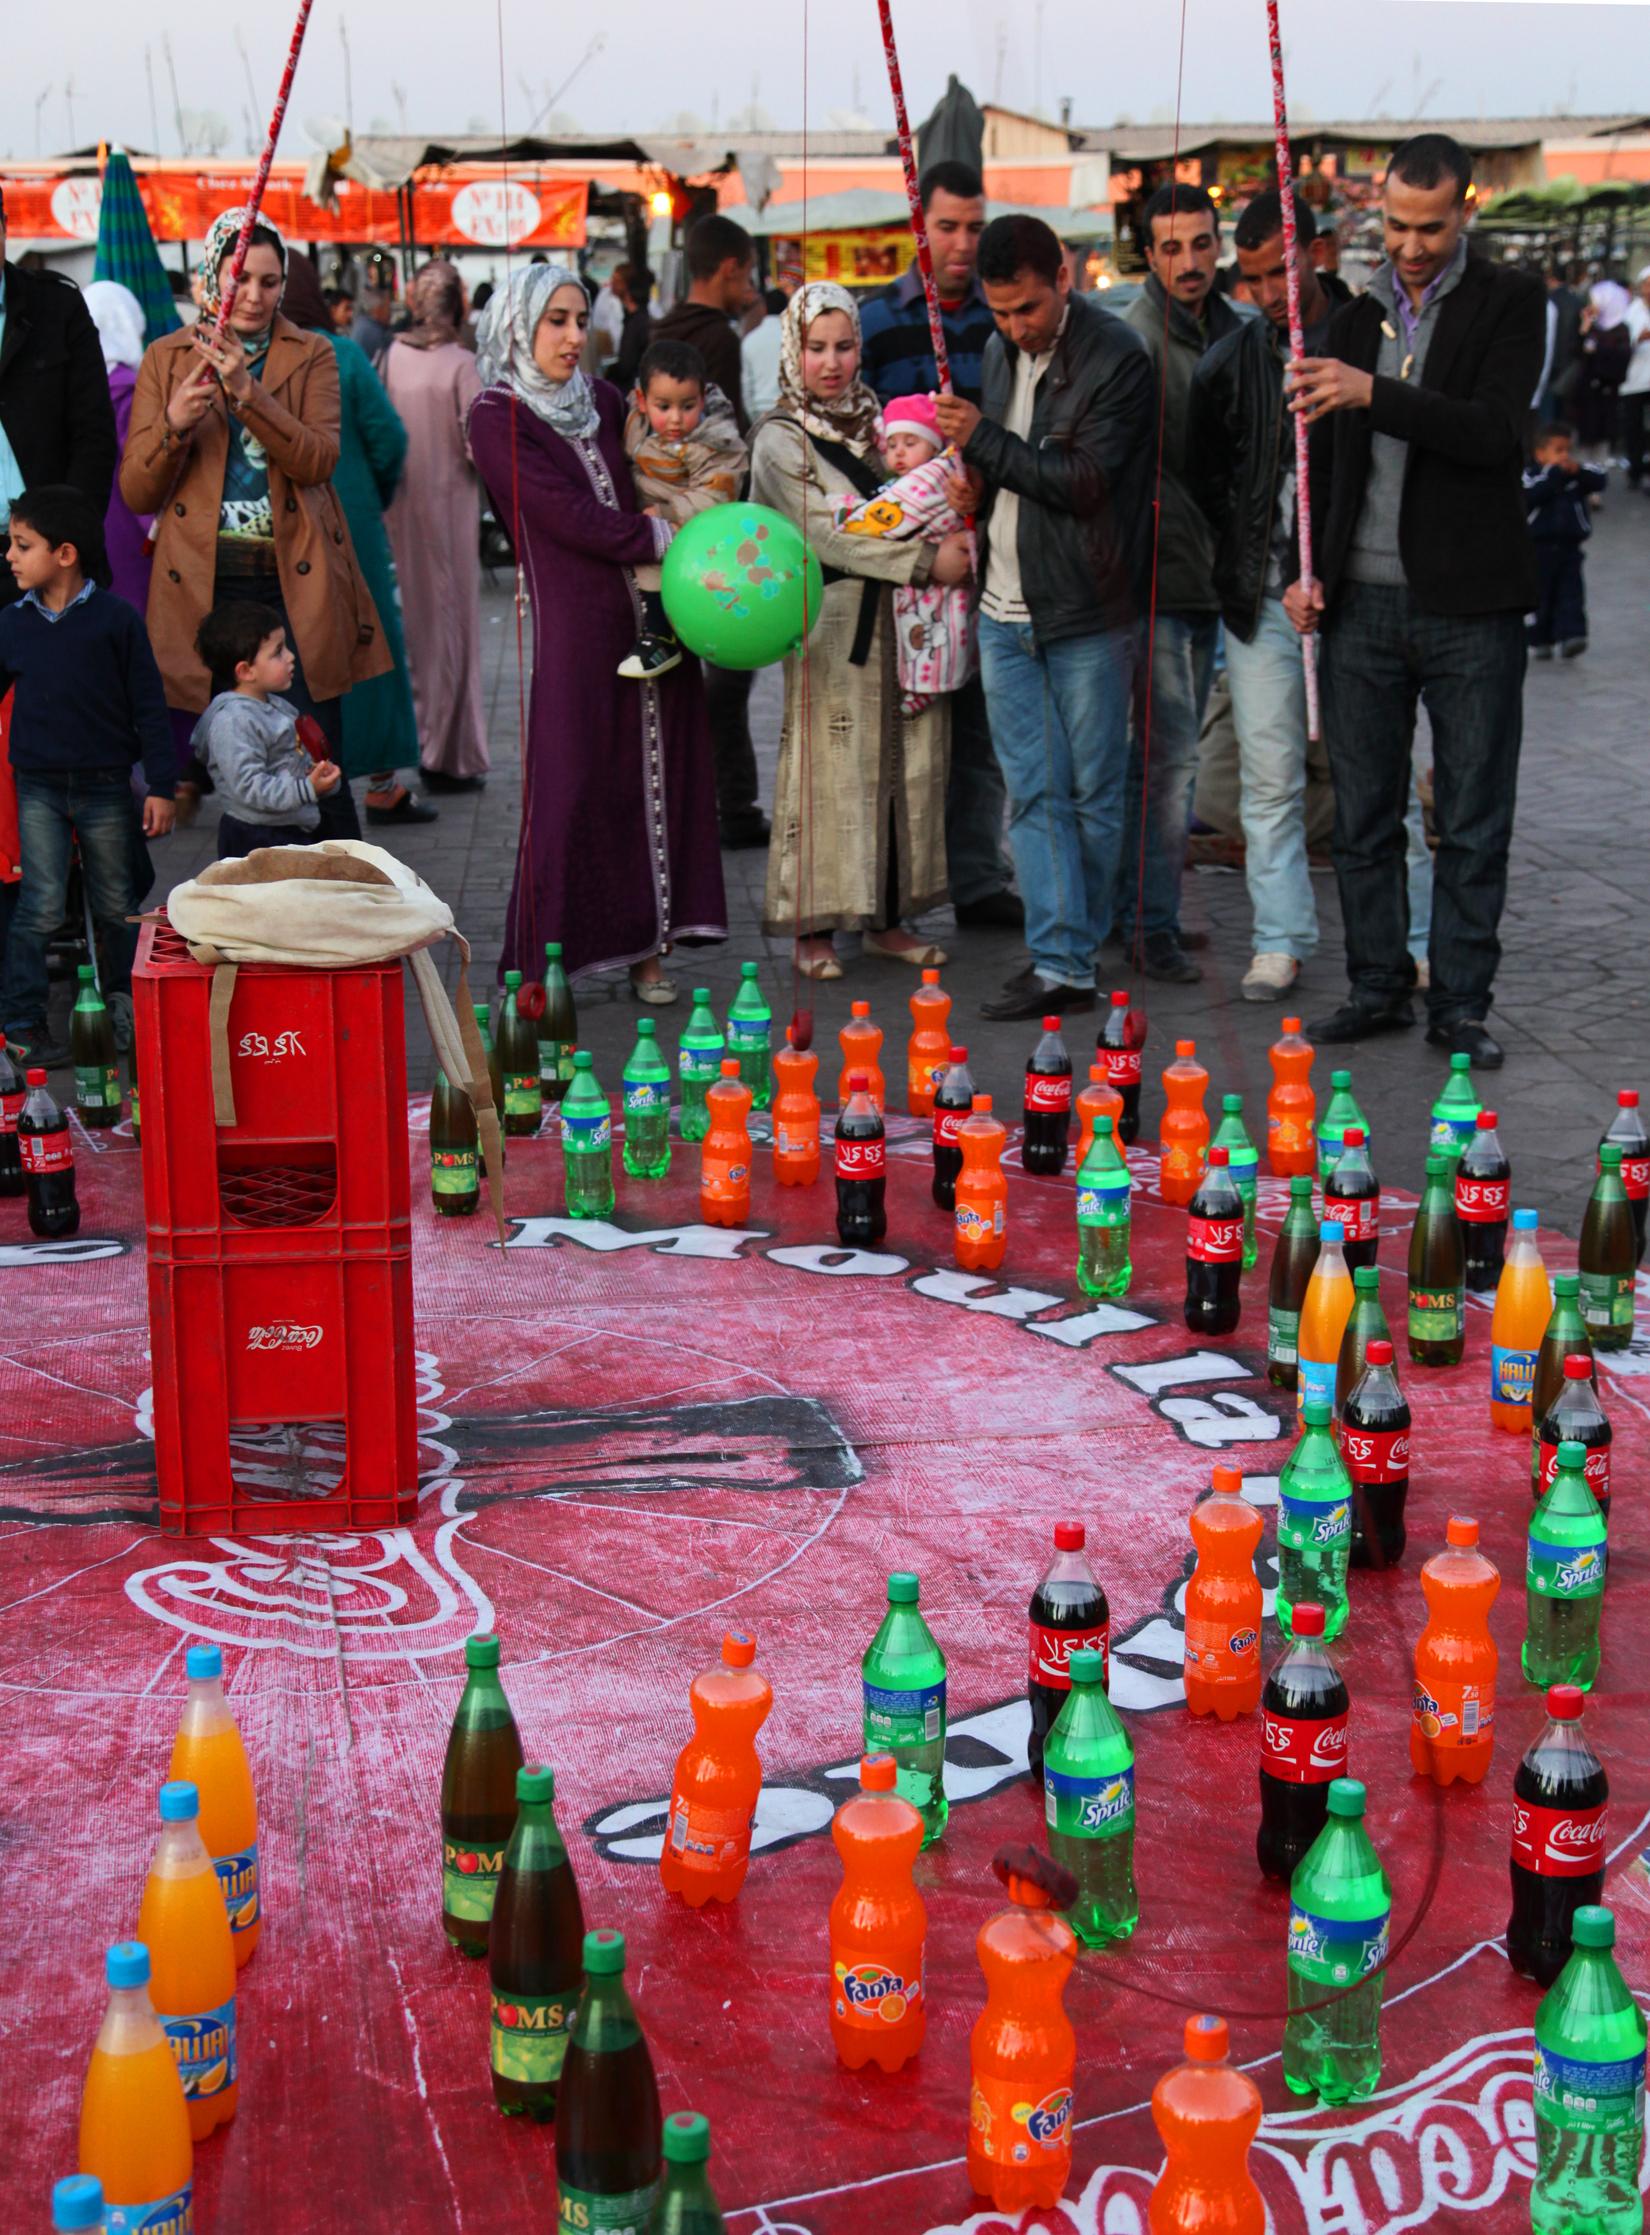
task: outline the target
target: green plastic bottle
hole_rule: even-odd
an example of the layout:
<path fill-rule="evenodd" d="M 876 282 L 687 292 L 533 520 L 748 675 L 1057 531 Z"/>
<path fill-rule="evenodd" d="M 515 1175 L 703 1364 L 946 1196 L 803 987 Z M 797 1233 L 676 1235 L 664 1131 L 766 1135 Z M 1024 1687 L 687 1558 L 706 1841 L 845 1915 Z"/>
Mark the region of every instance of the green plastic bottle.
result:
<path fill-rule="evenodd" d="M 923 1816 L 925 1849 L 942 1835 L 949 1811 L 944 1786 L 947 1669 L 944 1657 L 919 1609 L 920 1587 L 916 1574 L 898 1571 L 887 1578 L 887 1612 L 862 1660 L 863 1754 L 893 1754 L 897 1767 L 896 1789 Z"/>
<path fill-rule="evenodd" d="M 1132 1276 L 1131 1247 L 1130 1174 L 1115 1145 L 1113 1116 L 1104 1113 L 1095 1120 L 1089 1151 L 1077 1176 L 1078 1284 L 1086 1295 L 1120 1296 L 1127 1293 Z"/>
<path fill-rule="evenodd" d="M 1294 1393 L 1299 1381 L 1299 1327 L 1306 1290 L 1321 1247 L 1318 1222 L 1313 1211 L 1313 1181 L 1309 1174 L 1297 1174 L 1290 1178 L 1288 1210 L 1276 1244 L 1269 1278 L 1267 1350 L 1267 1379 L 1272 1386 Z"/>
<path fill-rule="evenodd" d="M 572 2020 L 582 1987 L 583 1912 L 577 1883 L 554 1814 L 554 1772 L 548 1766 L 523 1766 L 516 1777 L 517 1814 L 494 1899 L 489 1938 L 490 2056 L 494 2101 L 505 2115 L 525 2113 L 540 2124 L 553 2118 Z"/>
<path fill-rule="evenodd" d="M 1378 2084 L 1381 2069 L 1379 2022 L 1392 1900 L 1391 1887 L 1364 1825 L 1365 1787 L 1356 1780 L 1337 1778 L 1329 1786 L 1326 1824 L 1292 1876 L 1286 1982 L 1290 2011 L 1284 2031 L 1283 2076 L 1290 2091 L 1336 2105 L 1368 2097 Z"/>
<path fill-rule="evenodd" d="M 530 1137 L 537 1134 L 542 1122 L 543 1098 L 536 1024 L 521 1014 L 518 1006 L 523 974 L 518 970 L 506 971 L 496 1046 L 503 1080 L 503 1129 L 508 1137 Z"/>
<path fill-rule="evenodd" d="M 1545 1498 L 1532 1511 L 1528 1530 L 1526 1581 L 1527 1623 L 1521 1661 L 1525 1677 L 1537 1686 L 1572 1685 L 1586 1692 L 1596 1679 L 1600 1657 L 1599 1628 L 1607 1571 L 1607 1528 L 1598 1503 L 1585 1474 L 1587 1451 L 1580 1443 L 1568 1440 L 1559 1443 L 1555 1476 Z"/>
<path fill-rule="evenodd" d="M 1292 1609 L 1296 1602 L 1308 1601 L 1324 1607 L 1324 1640 L 1333 1640 L 1345 1626 L 1348 1611 L 1347 1582 L 1352 1533 L 1352 1485 L 1335 1436 L 1331 1407 L 1323 1400 L 1309 1399 L 1302 1408 L 1300 1434 L 1280 1474 L 1277 1529 L 1278 1577 L 1275 1611 L 1280 1630 L 1293 1639 Z"/>
<path fill-rule="evenodd" d="M 1229 1170 L 1243 1203 L 1244 1227 L 1242 1266 L 1245 1270 L 1253 1268 L 1259 1259 L 1256 1214 L 1258 1170 L 1258 1150 L 1248 1135 L 1243 1118 L 1243 1096 L 1229 1092 L 1222 1099 L 1223 1116 L 1210 1145 L 1228 1148 Z"/>
<path fill-rule="evenodd" d="M 537 1023 L 540 1081 L 546 1103 L 560 1102 L 573 1076 L 573 1060 L 577 1045 L 577 1020 L 570 984 L 563 965 L 561 943 L 546 942 L 546 963 L 543 977 L 544 1009 Z"/>
<path fill-rule="evenodd" d="M 1453 1175 L 1453 1165 L 1473 1136 L 1481 1104 L 1471 1079 L 1471 1060 L 1469 1054 L 1458 1052 L 1451 1055 L 1449 1074 L 1432 1108 L 1429 1154 L 1446 1158 Z"/>
<path fill-rule="evenodd" d="M 1433 1155 L 1427 1158 L 1425 1185 L 1412 1230 L 1407 1267 L 1407 1338 L 1410 1363 L 1431 1369 L 1460 1363 L 1465 1347 L 1465 1272 L 1463 1243 L 1454 1205 L 1452 1157 Z"/>
<path fill-rule="evenodd" d="M 708 988 L 694 988 L 692 1012 L 680 1041 L 678 1066 L 681 1094 L 680 1131 L 683 1142 L 701 1142 L 710 1126 L 706 1092 L 721 1076 L 720 1067 L 725 1049 L 725 1038 L 715 1019 Z"/>
<path fill-rule="evenodd" d="M 1565 1358 L 1576 1354 L 1587 1358 L 1591 1366 L 1594 1356 L 1593 1341 L 1581 1312 L 1579 1275 L 1559 1273 L 1552 1278 L 1553 1307 L 1537 1355 L 1532 1394 L 1531 1486 L 1540 1486 L 1540 1429 L 1563 1387 Z M 1595 1365 L 1590 1377 L 1596 1387 L 1597 1376 Z"/>
<path fill-rule="evenodd" d="M 656 1178 L 667 1174 L 670 1162 L 670 1070 L 657 1045 L 655 1020 L 644 1018 L 638 1021 L 636 1042 L 622 1075 L 625 1138 L 623 1154 L 624 1169 L 630 1176 Z"/>
<path fill-rule="evenodd" d="M 78 971 L 78 996 L 71 1016 L 70 1041 L 75 1083 L 75 1105 L 83 1124 L 92 1128 L 113 1127 L 121 1116 L 121 1091 L 118 1061 L 110 1018 L 91 965 L 80 965 Z M 1616 1152 L 1618 1192 L 1620 1155 Z"/>
<path fill-rule="evenodd" d="M 592 1055 L 581 1049 L 574 1056 L 574 1074 L 560 1107 L 565 1176 L 565 1208 L 569 1218 L 605 1218 L 613 1209 L 615 1200 L 609 1103 L 594 1076 Z"/>
<path fill-rule="evenodd" d="M 768 1109 L 772 1095 L 770 1052 L 771 1011 L 760 989 L 757 963 L 749 961 L 741 965 L 741 982 L 727 1016 L 727 1052 L 738 1061 L 741 1082 L 751 1090 L 753 1108 Z"/>
<path fill-rule="evenodd" d="M 1346 1399 L 1367 1362 L 1367 1351 L 1370 1340 L 1392 1340 L 1379 1293 L 1379 1270 L 1373 1266 L 1359 1266 L 1353 1273 L 1354 1301 L 1346 1323 L 1337 1362 L 1335 1413 L 1338 1420 L 1344 1410 Z"/>
<path fill-rule="evenodd" d="M 584 1986 L 573 2023 L 556 2106 L 555 2153 L 559 2216 L 554 2223 L 559 2235 L 588 2230 L 590 2235 L 647 2235 L 657 2195 L 661 2157 L 661 2124 L 657 2085 L 648 2046 L 624 1984 L 625 1940 L 617 1930 L 587 1932 L 583 1947 Z"/>
<path fill-rule="evenodd" d="M 664 2172 L 648 2235 L 725 2235 L 726 2223 L 709 2184 L 707 2168 L 711 2145 L 709 2121 L 702 2113 L 684 2111 L 671 2113 L 664 2121 L 662 2137 Z"/>
<path fill-rule="evenodd" d="M 1368 1122 L 1352 1094 L 1350 1069 L 1338 1069 L 1331 1074 L 1331 1091 L 1317 1126 L 1319 1182 L 1327 1180 L 1343 1152 L 1345 1132 L 1351 1127 L 1364 1128 L 1365 1149 L 1373 1161 L 1372 1138 Z"/>
<path fill-rule="evenodd" d="M 1098 1651 L 1078 1650 L 1068 1657 L 1071 1688 L 1044 1743 L 1043 1776 L 1049 1852 L 1078 1880 L 1078 1898 L 1064 1914 L 1083 1943 L 1097 1947 L 1130 1937 L 1138 1921 L 1139 1907 L 1133 1869 L 1135 1818 L 1135 1772 L 1133 1746 L 1105 1691 L 1105 1658 Z"/>
<path fill-rule="evenodd" d="M 1599 1170 L 1583 1222 L 1578 1250 L 1581 1313 L 1596 1350 L 1609 1352 L 1628 1348 L 1632 1338 L 1635 1312 L 1635 1277 L 1638 1258 L 1636 1229 L 1621 1173 L 1623 1151 L 1619 1143 L 1605 1141 L 1598 1150 Z M 114 1091 L 118 1113 L 118 1084 Z"/>
<path fill-rule="evenodd" d="M 1534 2101 L 1537 2165 L 1531 2200 L 1532 2235 L 1638 2235 L 1644 2224 L 1639 2182 L 1644 2146 L 1645 2019 L 1614 1961 L 1615 1924 L 1610 1908 L 1585 1904 L 1574 1913 L 1572 1954 L 1535 2013 Z"/>
<path fill-rule="evenodd" d="M 476 1958 L 487 1954 L 490 1921 L 503 1859 L 517 1817 L 516 1778 L 524 1759 L 519 1733 L 499 1675 L 500 1641 L 495 1634 L 472 1635 L 465 1643 L 466 1681 L 450 1730 L 444 1761 L 440 1803 L 443 1873 L 443 1926 L 448 1940 L 465 1954 Z"/>

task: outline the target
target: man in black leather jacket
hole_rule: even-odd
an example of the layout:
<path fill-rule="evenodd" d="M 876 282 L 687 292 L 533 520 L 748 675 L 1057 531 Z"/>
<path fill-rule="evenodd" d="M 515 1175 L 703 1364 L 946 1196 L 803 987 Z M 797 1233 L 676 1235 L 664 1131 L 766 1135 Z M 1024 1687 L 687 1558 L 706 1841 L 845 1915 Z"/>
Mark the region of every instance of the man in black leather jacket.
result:
<path fill-rule="evenodd" d="M 1074 295 L 1061 243 L 1042 220 L 1019 215 L 995 220 L 982 235 L 978 276 L 998 329 L 984 355 L 983 410 L 954 396 L 937 402 L 940 427 L 962 453 L 980 509 L 983 580 L 980 659 L 994 742 L 1010 801 L 1009 837 L 1025 907 L 1030 963 L 982 1013 L 1003 1019 L 1093 1009 L 1097 950 L 1110 922 L 1122 843 L 1130 700 L 1138 657 L 1149 541 L 1153 377 L 1146 346 L 1127 326 L 1087 298 Z"/>

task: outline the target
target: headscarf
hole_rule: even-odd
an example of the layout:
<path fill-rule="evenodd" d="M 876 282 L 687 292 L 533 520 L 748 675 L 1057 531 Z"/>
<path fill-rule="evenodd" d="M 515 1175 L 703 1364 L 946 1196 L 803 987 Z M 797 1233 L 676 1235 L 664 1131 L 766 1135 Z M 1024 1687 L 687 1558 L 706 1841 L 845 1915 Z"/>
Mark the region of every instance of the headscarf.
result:
<path fill-rule="evenodd" d="M 300 328 L 330 336 L 336 331 L 315 267 L 307 256 L 298 253 L 290 258 L 286 267 L 285 283 L 280 306 L 282 316 Z"/>
<path fill-rule="evenodd" d="M 588 294 L 576 273 L 561 265 L 548 263 L 519 269 L 490 299 L 477 332 L 477 372 L 484 389 L 500 384 L 566 440 L 587 440 L 599 427 L 599 413 L 592 383 L 581 369 L 561 384 L 549 380 L 533 358 L 533 339 L 554 293 L 563 286 L 576 286 L 588 303 Z"/>
<path fill-rule="evenodd" d="M 216 322 L 221 305 L 218 273 L 223 260 L 232 252 L 247 214 L 246 206 L 238 206 L 221 212 L 208 229 L 199 269 L 202 322 Z M 289 265 L 286 246 L 278 231 L 260 211 L 257 223 L 274 241 L 284 280 Z M 242 335 L 242 344 L 249 358 L 260 356 L 269 336 Z"/>
<path fill-rule="evenodd" d="M 841 312 L 849 318 L 856 343 L 861 339 L 859 311 L 852 293 L 834 282 L 812 282 L 796 290 L 782 317 L 778 411 L 798 421 L 808 434 L 816 439 L 844 444 L 859 457 L 868 457 L 877 449 L 881 432 L 879 405 L 874 391 L 859 376 L 838 398 L 828 401 L 809 394 L 803 383 L 803 344 L 808 326 L 823 313 Z"/>
<path fill-rule="evenodd" d="M 130 289 L 116 281 L 98 280 L 86 285 L 82 297 L 97 329 L 107 371 L 121 365 L 136 370 L 141 363 L 145 346 L 146 319 L 142 305 Z"/>
<path fill-rule="evenodd" d="M 1631 306 L 1631 294 L 1620 282 L 1606 279 L 1594 283 L 1590 291 L 1590 299 L 1596 313 L 1596 330 L 1600 332 L 1609 331 L 1624 320 Z"/>
<path fill-rule="evenodd" d="M 464 314 L 463 282 L 455 265 L 444 259 L 433 259 L 422 266 L 414 276 L 409 289 L 409 302 L 413 318 L 413 327 L 399 338 L 413 346 L 428 349 L 457 341 Z"/>

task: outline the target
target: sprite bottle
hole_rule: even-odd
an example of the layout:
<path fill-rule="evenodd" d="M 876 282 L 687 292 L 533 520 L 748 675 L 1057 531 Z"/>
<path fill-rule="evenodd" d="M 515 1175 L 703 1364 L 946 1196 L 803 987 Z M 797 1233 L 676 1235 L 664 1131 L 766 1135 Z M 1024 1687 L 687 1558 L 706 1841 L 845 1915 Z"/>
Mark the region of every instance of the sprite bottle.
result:
<path fill-rule="evenodd" d="M 1328 1179 L 1342 1156 L 1347 1129 L 1357 1127 L 1363 1129 L 1366 1153 L 1372 1156 L 1371 1137 L 1368 1122 L 1352 1094 L 1350 1069 L 1338 1069 L 1331 1074 L 1331 1091 L 1317 1125 L 1318 1175 L 1320 1183 Z"/>
<path fill-rule="evenodd" d="M 1365 1787 L 1355 1779 L 1337 1778 L 1329 1786 L 1326 1824 L 1293 1874 L 1288 1932 L 1287 1987 L 1290 2012 L 1284 2029 L 1283 2076 L 1290 2091 L 1336 2105 L 1370 2096 L 1380 2078 L 1379 2020 L 1392 1900 L 1391 1887 L 1364 1826 Z"/>
<path fill-rule="evenodd" d="M 701 1142 L 710 1128 L 706 1091 L 719 1080 L 725 1041 L 710 1004 L 709 988 L 694 988 L 692 1011 L 680 1043 L 678 1067 L 681 1095 L 680 1132 L 684 1142 Z"/>
<path fill-rule="evenodd" d="M 1463 1244 L 1454 1206 L 1452 1157 L 1428 1155 L 1424 1189 L 1411 1234 L 1407 1270 L 1407 1338 L 1410 1363 L 1430 1368 L 1459 1364 L 1465 1348 L 1465 1277 Z"/>
<path fill-rule="evenodd" d="M 657 1045 L 655 1020 L 644 1018 L 638 1021 L 636 1043 L 622 1074 L 625 1137 L 623 1157 L 625 1171 L 633 1177 L 662 1177 L 668 1172 L 670 1160 L 670 1071 Z"/>
<path fill-rule="evenodd" d="M 726 2224 L 709 2183 L 707 2168 L 711 2148 L 709 2121 L 702 2113 L 684 2111 L 671 2113 L 664 2121 L 662 2139 L 664 2170 L 648 2235 L 725 2235 Z"/>
<path fill-rule="evenodd" d="M 1258 1240 L 1256 1226 L 1258 1151 L 1247 1132 L 1242 1115 L 1243 1101 L 1241 1094 L 1227 1093 L 1222 1100 L 1223 1116 L 1210 1145 L 1227 1147 L 1229 1170 L 1243 1204 L 1243 1238 L 1242 1269 L 1252 1269 L 1258 1261 Z"/>
<path fill-rule="evenodd" d="M 505 2115 L 524 2113 L 541 2123 L 553 2117 L 572 2019 L 582 1984 L 583 1914 L 578 1888 L 554 1815 L 554 1772 L 547 1766 L 529 1766 L 516 1773 L 517 1819 L 507 1847 L 493 1907 L 488 1950 L 491 1997 L 490 2055 L 494 2101 Z"/>
<path fill-rule="evenodd" d="M 753 1109 L 768 1109 L 772 1096 L 770 1053 L 771 1011 L 761 991 L 756 962 L 747 962 L 741 965 L 741 982 L 727 1015 L 727 1052 L 738 1061 L 740 1082 L 751 1090 Z"/>
<path fill-rule="evenodd" d="M 1275 1612 L 1281 1631 L 1293 1639 L 1292 1609 L 1297 1602 L 1314 1602 L 1324 1608 L 1324 1640 L 1333 1640 L 1345 1626 L 1348 1611 L 1347 1582 L 1352 1536 L 1352 1486 L 1333 1427 L 1332 1409 L 1326 1401 L 1310 1398 L 1302 1409 L 1300 1434 L 1281 1472 L 1277 1513 L 1278 1573 Z"/>
<path fill-rule="evenodd" d="M 537 1033 L 533 1021 L 522 1015 L 518 1006 L 523 974 L 518 969 L 505 972 L 497 1042 L 504 1096 L 502 1118 L 504 1134 L 515 1138 L 536 1136 L 542 1123 L 543 1101 Z"/>
<path fill-rule="evenodd" d="M 1622 1176 L 1622 1145 L 1607 1139 L 1598 1150 L 1599 1170 L 1583 1222 L 1578 1250 L 1581 1312 L 1595 1349 L 1607 1352 L 1628 1348 L 1632 1338 L 1635 1312 L 1635 1276 L 1638 1258 L 1636 1228 Z M 118 1115 L 118 1085 L 114 1086 L 115 1108 Z"/>
<path fill-rule="evenodd" d="M 429 1128 L 432 1202 L 438 1215 L 463 1217 L 477 1210 L 480 1195 L 478 1137 L 475 1113 L 468 1094 L 456 1088 L 438 1068 L 431 1098 Z"/>
<path fill-rule="evenodd" d="M 121 1114 L 121 1085 L 112 1025 L 91 965 L 80 965 L 78 971 L 78 992 L 70 1023 L 70 1046 L 74 1072 L 76 1108 L 83 1124 L 92 1129 L 117 1125 Z M 1618 1169 L 1617 1190 L 1619 1194 L 1619 1150 L 1615 1156 Z"/>
<path fill-rule="evenodd" d="M 1115 1145 L 1113 1116 L 1104 1113 L 1095 1120 L 1090 1149 L 1077 1176 L 1078 1284 L 1085 1294 L 1119 1296 L 1126 1294 L 1132 1277 L 1131 1253 L 1130 1174 Z"/>
<path fill-rule="evenodd" d="M 1571 1957 L 1537 2009 L 1535 2021 L 1534 2113 L 1538 2163 L 1530 2202 L 1533 2235 L 1638 2235 L 1644 2223 L 1639 2183 L 1644 2144 L 1645 2020 L 1614 1959 L 1615 1924 L 1610 1908 L 1585 1904 L 1573 1914 Z"/>
<path fill-rule="evenodd" d="M 543 977 L 544 1009 L 537 1022 L 539 1073 L 545 1103 L 560 1102 L 571 1082 L 577 1041 L 577 1021 L 571 989 L 562 960 L 562 945 L 558 942 L 546 942 L 546 962 Z"/>
<path fill-rule="evenodd" d="M 1527 1624 L 1521 1659 L 1524 1676 L 1537 1686 L 1572 1685 L 1586 1692 L 1596 1678 L 1600 1657 L 1599 1624 L 1606 1579 L 1606 1525 L 1585 1473 L 1586 1449 L 1569 1439 L 1558 1445 L 1556 1472 L 1551 1487 L 1530 1515 L 1526 1573 Z"/>
<path fill-rule="evenodd" d="M 1319 1226 L 1312 1207 L 1313 1183 L 1310 1175 L 1296 1174 L 1289 1179 L 1289 1207 L 1274 1250 L 1268 1288 L 1267 1379 L 1272 1386 L 1296 1393 L 1299 1380 L 1299 1329 L 1304 1298 L 1320 1249 Z"/>
<path fill-rule="evenodd" d="M 499 1053 L 492 1036 L 489 1010 L 485 1004 L 475 1004 L 474 1015 L 487 1065 L 494 1106 L 502 1129 L 504 1122 L 504 1086 L 502 1066 Z"/>
<path fill-rule="evenodd" d="M 1431 1127 L 1428 1154 L 1445 1158 L 1451 1169 L 1474 1134 L 1481 1105 L 1471 1078 L 1471 1058 L 1467 1053 L 1458 1052 L 1451 1055 L 1449 1074 L 1431 1110 Z"/>
<path fill-rule="evenodd" d="M 949 1811 L 944 1788 L 947 1671 L 944 1657 L 919 1610 L 920 1584 L 916 1574 L 898 1571 L 887 1578 L 887 1612 L 862 1660 L 864 1754 L 892 1754 L 897 1766 L 896 1790 L 923 1816 L 923 1848 L 933 1844 L 943 1832 Z"/>
<path fill-rule="evenodd" d="M 1134 1754 L 1129 1738 L 1105 1692 L 1105 1656 L 1094 1650 L 1078 1650 L 1067 1660 L 1071 1687 L 1044 1745 L 1043 1774 L 1049 1852 L 1077 1880 L 1078 1896 L 1065 1913 L 1069 1924 L 1086 1946 L 1100 1946 L 1130 1937 L 1138 1920 L 1139 1906 L 1134 1877 L 1135 1781 Z"/>
<path fill-rule="evenodd" d="M 466 1682 L 450 1732 L 444 1761 L 440 1801 L 443 1862 L 443 1924 L 448 1940 L 466 1955 L 477 1957 L 487 1954 L 490 1924 L 499 1877 L 517 1816 L 516 1779 L 523 1762 L 522 1742 L 499 1676 L 500 1641 L 495 1634 L 471 1636 L 465 1643 Z"/>
<path fill-rule="evenodd" d="M 648 2235 L 657 2192 L 661 2154 L 661 2124 L 656 2080 L 645 2038 L 624 1984 L 625 1941 L 614 1929 L 587 1932 L 583 1946 L 584 1985 L 573 2023 L 556 2106 L 555 2155 L 559 2205 L 558 2232 L 589 2231 L 589 2235 Z"/>
<path fill-rule="evenodd" d="M 610 1107 L 594 1076 L 592 1054 L 581 1049 L 574 1055 L 574 1074 L 561 1104 L 561 1122 L 564 1157 L 566 1214 L 571 1218 L 605 1218 L 614 1208 L 615 1196 L 612 1169 Z"/>

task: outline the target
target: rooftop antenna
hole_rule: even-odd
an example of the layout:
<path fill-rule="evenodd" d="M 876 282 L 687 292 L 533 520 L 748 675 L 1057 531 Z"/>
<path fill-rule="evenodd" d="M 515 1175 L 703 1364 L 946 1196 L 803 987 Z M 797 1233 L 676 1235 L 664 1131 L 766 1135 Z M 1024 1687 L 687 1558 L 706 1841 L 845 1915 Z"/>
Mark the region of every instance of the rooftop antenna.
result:
<path fill-rule="evenodd" d="M 42 111 L 54 88 L 49 83 L 37 94 L 34 105 L 34 127 L 35 154 L 38 158 L 42 152 Z"/>
<path fill-rule="evenodd" d="M 173 49 L 169 31 L 165 31 L 162 37 L 163 52 L 168 70 L 174 113 L 174 119 L 181 156 L 189 153 L 188 137 L 185 130 Z"/>
<path fill-rule="evenodd" d="M 154 80 L 152 45 L 145 42 L 144 55 L 151 128 L 151 153 L 158 156 L 160 152 L 160 132 Z"/>
<path fill-rule="evenodd" d="M 74 82 L 72 72 L 64 83 L 63 91 L 66 113 L 68 136 L 68 146 L 71 151 L 76 143 L 73 106 L 74 90 Z"/>
<path fill-rule="evenodd" d="M 353 110 L 352 65 L 347 26 L 344 14 L 340 13 L 338 27 L 343 61 L 346 130 L 349 138 L 353 143 Z"/>

